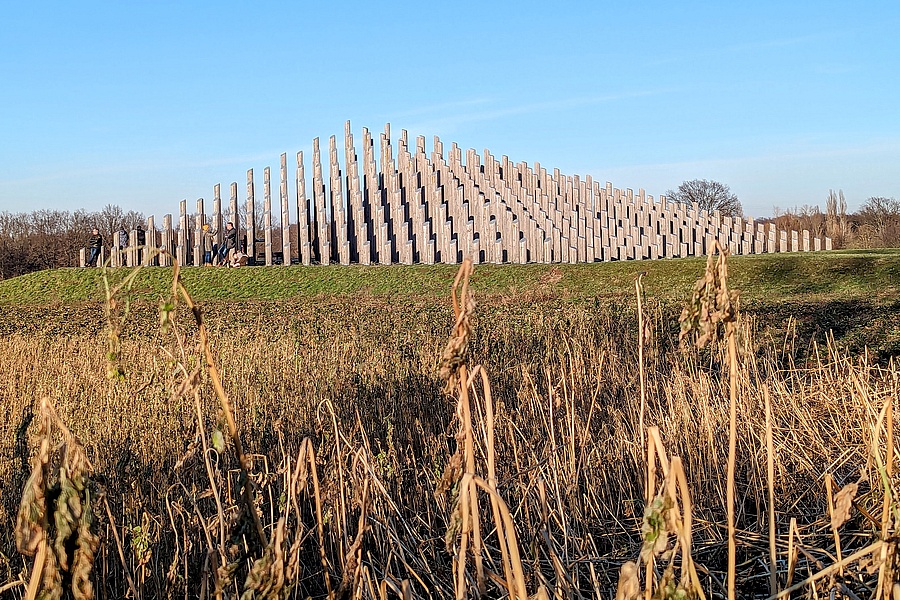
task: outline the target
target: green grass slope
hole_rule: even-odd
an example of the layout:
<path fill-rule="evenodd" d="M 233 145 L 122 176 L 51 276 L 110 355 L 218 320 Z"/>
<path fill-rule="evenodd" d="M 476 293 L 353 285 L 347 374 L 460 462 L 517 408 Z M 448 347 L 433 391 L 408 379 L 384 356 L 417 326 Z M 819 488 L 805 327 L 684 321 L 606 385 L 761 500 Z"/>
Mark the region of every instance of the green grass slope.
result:
<path fill-rule="evenodd" d="M 425 322 L 440 328 L 450 327 L 449 290 L 458 268 L 454 265 L 414 266 L 342 266 L 222 268 L 185 268 L 182 281 L 203 308 L 213 329 L 267 331 L 267 322 L 278 322 L 288 326 L 315 321 L 325 315 L 350 327 L 381 327 L 398 321 L 411 329 Z M 858 353 L 866 348 L 880 363 L 900 354 L 900 250 L 869 250 L 733 257 L 729 259 L 730 286 L 741 291 L 741 311 L 755 317 L 760 333 L 780 344 L 794 338 L 802 347 L 812 340 L 822 343 L 832 335 L 842 348 Z M 471 283 L 479 307 L 477 313 L 489 322 L 508 321 L 509 327 L 526 327 L 531 318 L 577 322 L 611 310 L 627 320 L 634 316 L 634 279 L 643 271 L 646 305 L 673 335 L 678 329 L 678 315 L 704 269 L 705 258 L 565 265 L 477 265 Z M 104 340 L 103 281 L 100 269 L 60 269 L 0 281 L 0 335 L 21 335 L 41 337 L 76 336 Z M 153 267 L 138 272 L 130 297 L 134 309 L 129 321 L 134 332 L 152 332 L 158 328 L 158 302 L 169 294 L 173 269 Z M 107 271 L 111 284 L 131 273 L 128 268 Z"/>
<path fill-rule="evenodd" d="M 190 267 L 183 269 L 183 281 L 198 301 L 264 301 L 322 297 L 433 298 L 446 296 L 457 269 L 455 265 L 375 266 L 256 267 L 235 269 Z M 813 253 L 737 256 L 729 258 L 731 286 L 742 291 L 742 302 L 748 306 L 784 302 L 863 299 L 871 301 L 896 299 L 900 290 L 900 250 L 857 250 Z M 635 275 L 646 271 L 644 282 L 647 295 L 663 302 L 684 300 L 704 268 L 705 258 L 564 265 L 476 265 L 471 287 L 481 296 L 580 299 L 633 294 Z M 0 306 L 52 306 L 99 302 L 103 297 L 102 271 L 98 269 L 62 269 L 38 272 L 0 282 Z M 155 302 L 165 295 L 171 284 L 171 268 L 144 268 L 135 281 L 132 293 L 133 300 Z M 107 272 L 112 283 L 121 280 L 129 269 L 111 269 Z"/>

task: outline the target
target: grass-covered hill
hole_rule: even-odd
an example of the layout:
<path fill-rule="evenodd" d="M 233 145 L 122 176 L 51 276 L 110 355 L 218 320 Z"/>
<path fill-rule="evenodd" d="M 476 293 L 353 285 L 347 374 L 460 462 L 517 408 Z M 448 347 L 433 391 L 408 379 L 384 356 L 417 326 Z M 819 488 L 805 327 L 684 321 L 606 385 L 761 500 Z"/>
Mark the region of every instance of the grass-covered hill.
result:
<path fill-rule="evenodd" d="M 900 250 L 857 250 L 729 257 L 729 285 L 741 292 L 741 309 L 755 317 L 761 328 L 776 337 L 790 335 L 803 346 L 813 339 L 823 343 L 830 332 L 846 350 L 861 351 L 865 346 L 880 362 L 900 354 Z M 448 312 L 449 290 L 458 268 L 454 265 L 378 266 L 331 266 L 301 267 L 183 268 L 182 281 L 208 313 L 212 327 L 239 329 L 261 323 L 323 318 L 336 322 L 357 314 L 371 327 L 386 310 L 402 316 L 401 323 L 425 320 L 442 323 Z M 476 265 L 471 284 L 482 314 L 489 318 L 517 319 L 516 313 L 581 315 L 594 307 L 616 305 L 633 314 L 636 275 L 642 272 L 647 305 L 658 308 L 668 330 L 676 331 L 678 314 L 705 265 L 703 257 L 690 259 L 563 265 Z M 0 333 L 22 332 L 38 335 L 103 334 L 104 271 L 97 269 L 60 269 L 38 272 L 0 282 Z M 138 328 L 154 329 L 158 303 L 170 293 L 172 269 L 153 267 L 139 273 L 129 294 Z M 131 272 L 127 269 L 110 269 L 107 274 L 111 286 Z"/>
<path fill-rule="evenodd" d="M 458 266 L 452 265 L 378 266 L 255 267 L 235 269 L 190 267 L 182 269 L 182 279 L 197 301 L 262 301 L 318 298 L 327 297 L 400 299 L 405 298 L 445 298 Z M 729 258 L 730 286 L 741 290 L 742 303 L 748 308 L 785 302 L 888 301 L 896 299 L 900 290 L 900 250 L 858 250 L 813 253 L 739 256 Z M 573 300 L 634 295 L 634 278 L 643 271 L 646 295 L 664 302 L 684 300 L 704 267 L 705 258 L 564 265 L 476 265 L 471 287 L 480 296 L 527 300 L 557 298 Z M 0 281 L 0 306 L 55 306 L 100 302 L 104 296 L 101 269 L 56 269 Z M 171 286 L 171 268 L 147 268 L 136 278 L 131 298 L 156 303 Z M 123 278 L 128 269 L 109 269 L 109 279 L 113 283 Z"/>

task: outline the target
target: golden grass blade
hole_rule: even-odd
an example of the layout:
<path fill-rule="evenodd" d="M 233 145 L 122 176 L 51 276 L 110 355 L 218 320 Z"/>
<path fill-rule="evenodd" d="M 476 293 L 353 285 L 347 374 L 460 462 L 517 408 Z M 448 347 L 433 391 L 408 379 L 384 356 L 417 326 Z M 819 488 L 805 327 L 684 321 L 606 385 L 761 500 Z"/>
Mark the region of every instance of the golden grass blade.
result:
<path fill-rule="evenodd" d="M 647 468 L 647 483 L 645 503 L 645 510 L 651 506 L 656 487 L 656 461 L 657 457 L 656 446 L 656 438 L 652 437 L 652 432 L 648 430 L 647 437 L 647 450 L 646 454 Z M 652 557 L 645 566 L 644 596 L 645 600 L 650 600 L 652 596 L 654 579 L 653 573 Z"/>
<path fill-rule="evenodd" d="M 492 394 L 489 378 L 485 370 L 480 368 L 475 368 L 481 375 L 483 394 L 486 408 L 487 426 L 487 436 L 486 445 L 487 449 L 488 483 L 493 490 L 497 491 L 494 439 L 494 414 Z M 512 577 L 512 572 L 507 544 L 500 543 L 501 556 L 508 593 L 513 596 L 514 584 Z M 493 516 L 495 523 L 500 523 L 502 518 L 497 498 L 492 494 L 490 498 Z"/>
<path fill-rule="evenodd" d="M 510 595 L 511 600 L 527 600 L 528 596 L 526 592 L 524 570 L 520 555 L 518 543 L 512 516 L 506 503 L 500 495 L 484 480 L 476 475 L 465 474 L 461 482 L 466 485 L 476 485 L 496 499 L 503 520 L 496 524 L 498 531 L 498 536 L 508 547 L 515 586 L 515 593 Z"/>
<path fill-rule="evenodd" d="M 768 386 L 763 386 L 766 416 L 765 420 L 766 436 L 768 508 L 769 552 L 769 573 L 770 595 L 775 596 L 778 592 L 777 569 L 777 554 L 776 545 L 777 527 L 775 519 L 775 496 L 774 492 L 775 476 L 775 453 L 773 439 L 773 433 L 771 400 Z"/>
<path fill-rule="evenodd" d="M 789 525 L 787 557 L 787 572 L 785 586 L 787 587 L 791 587 L 798 558 L 798 551 L 795 545 L 796 523 L 796 518 L 792 516 Z"/>
<path fill-rule="evenodd" d="M 638 322 L 638 350 L 640 393 L 640 404 L 639 415 L 638 436 L 641 441 L 642 452 L 646 452 L 646 448 L 644 442 L 644 426 L 646 406 L 646 389 L 644 359 L 644 340 L 645 336 L 644 325 L 644 319 L 642 303 L 643 292 L 642 279 L 646 272 L 641 272 L 635 279 L 635 291 L 637 300 Z M 650 496 L 652 492 L 649 488 L 646 495 Z"/>
<path fill-rule="evenodd" d="M 42 536 L 39 542 L 37 553 L 36 552 L 32 573 L 27 586 L 25 600 L 35 600 L 41 584 L 43 571 L 47 556 L 48 548 L 48 544 L 45 536 Z"/>
<path fill-rule="evenodd" d="M 735 600 L 736 580 L 736 552 L 734 504 L 735 500 L 735 478 L 737 427 L 737 362 L 735 336 L 734 329 L 730 329 L 728 336 L 728 350 L 730 371 L 729 386 L 729 435 L 726 500 L 727 506 L 728 540 L 728 600 Z"/>
<path fill-rule="evenodd" d="M 199 307 L 194 303 L 189 291 L 177 280 L 177 272 L 173 277 L 178 290 L 193 315 L 198 328 L 199 342 L 203 352 L 212 385 L 221 406 L 240 467 L 244 478 L 243 497 L 245 508 L 253 523 L 262 548 L 268 547 L 268 540 L 256 510 L 253 498 L 252 483 L 250 476 L 250 462 L 244 451 L 235 420 L 232 406 L 224 389 L 209 342 L 207 330 Z"/>
<path fill-rule="evenodd" d="M 108 517 L 111 531 L 112 531 L 118 553 L 129 588 L 134 598 L 138 599 L 142 597 L 138 592 L 131 575 L 124 554 L 122 545 L 114 519 L 106 497 L 104 495 L 103 500 L 104 508 Z"/>
<path fill-rule="evenodd" d="M 892 497 L 891 464 L 893 456 L 893 430 L 892 426 L 893 416 L 893 396 L 887 396 L 872 432 L 872 453 L 884 490 L 881 527 L 881 534 L 882 540 L 887 539 L 890 531 L 891 519 Z M 875 597 L 888 599 L 892 591 L 893 586 L 890 580 L 891 574 L 891 567 L 889 557 L 891 547 L 886 543 L 881 549 L 878 580 Z M 885 458 L 883 458 L 880 449 L 883 429 L 885 433 L 887 445 Z"/>
<path fill-rule="evenodd" d="M 837 562 L 841 564 L 842 558 L 840 540 L 840 536 L 836 525 L 835 514 L 835 509 L 833 489 L 833 477 L 831 473 L 826 473 L 825 478 L 826 492 L 829 515 L 830 522 L 835 544 L 837 558 Z M 844 577 L 843 566 L 839 569 L 840 578 Z"/>

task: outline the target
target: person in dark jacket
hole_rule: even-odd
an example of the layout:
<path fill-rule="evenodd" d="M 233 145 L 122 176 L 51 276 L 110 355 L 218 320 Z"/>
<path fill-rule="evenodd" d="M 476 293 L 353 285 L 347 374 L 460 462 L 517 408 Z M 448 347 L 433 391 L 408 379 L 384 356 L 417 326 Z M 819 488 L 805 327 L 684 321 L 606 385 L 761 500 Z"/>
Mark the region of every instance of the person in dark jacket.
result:
<path fill-rule="evenodd" d="M 219 253 L 219 262 L 223 265 L 227 264 L 228 257 L 230 252 L 236 249 L 237 235 L 237 231 L 232 222 L 228 222 L 226 225 L 224 235 L 224 242 L 220 248 Z"/>
<path fill-rule="evenodd" d="M 138 224 L 136 228 L 137 258 L 138 264 L 142 264 L 143 260 L 143 255 L 144 247 L 146 244 L 146 232 L 141 224 Z"/>
<path fill-rule="evenodd" d="M 103 245 L 103 239 L 97 228 L 92 228 L 92 234 L 88 241 L 89 254 L 86 266 L 95 267 Z"/>

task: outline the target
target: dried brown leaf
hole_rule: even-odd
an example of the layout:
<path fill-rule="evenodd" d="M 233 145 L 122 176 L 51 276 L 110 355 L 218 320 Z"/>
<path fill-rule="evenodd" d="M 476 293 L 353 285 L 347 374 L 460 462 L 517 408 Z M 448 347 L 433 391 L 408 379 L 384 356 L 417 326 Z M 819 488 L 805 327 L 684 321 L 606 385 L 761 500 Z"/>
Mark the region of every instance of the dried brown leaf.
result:
<path fill-rule="evenodd" d="M 849 519 L 853 501 L 858 490 L 858 483 L 850 483 L 843 487 L 834 497 L 834 508 L 831 517 L 831 527 L 836 530 L 840 527 Z"/>

